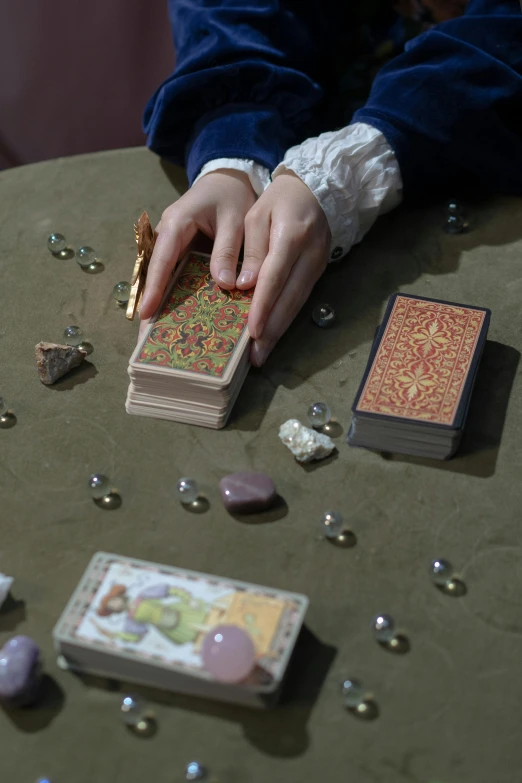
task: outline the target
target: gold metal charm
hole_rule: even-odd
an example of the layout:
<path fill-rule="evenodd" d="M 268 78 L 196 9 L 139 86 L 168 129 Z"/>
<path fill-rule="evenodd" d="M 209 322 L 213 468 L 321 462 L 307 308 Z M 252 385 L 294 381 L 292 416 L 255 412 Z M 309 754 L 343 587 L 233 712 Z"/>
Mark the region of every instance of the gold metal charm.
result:
<path fill-rule="evenodd" d="M 153 232 L 147 212 L 143 212 L 138 221 L 134 226 L 135 236 L 138 248 L 138 252 L 131 279 L 131 290 L 126 313 L 126 319 L 133 320 L 140 307 L 143 291 L 145 286 L 148 267 L 154 248 L 155 242 L 157 237 L 157 233 Z"/>

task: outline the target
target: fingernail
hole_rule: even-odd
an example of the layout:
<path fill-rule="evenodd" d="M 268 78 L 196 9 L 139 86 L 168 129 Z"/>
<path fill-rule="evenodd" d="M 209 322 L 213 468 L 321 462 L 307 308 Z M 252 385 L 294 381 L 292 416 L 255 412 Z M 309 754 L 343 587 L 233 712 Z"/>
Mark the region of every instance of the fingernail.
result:
<path fill-rule="evenodd" d="M 227 269 L 221 269 L 218 275 L 218 280 L 227 285 L 233 285 L 235 281 L 235 275 L 231 270 Z"/>
<path fill-rule="evenodd" d="M 267 357 L 269 352 L 267 348 L 262 347 L 255 343 L 253 347 L 253 352 L 254 364 L 259 367 L 263 365 Z"/>
<path fill-rule="evenodd" d="M 240 274 L 240 275 L 237 282 L 238 285 L 241 285 L 249 283 L 252 279 L 254 274 L 250 271 L 245 271 Z"/>

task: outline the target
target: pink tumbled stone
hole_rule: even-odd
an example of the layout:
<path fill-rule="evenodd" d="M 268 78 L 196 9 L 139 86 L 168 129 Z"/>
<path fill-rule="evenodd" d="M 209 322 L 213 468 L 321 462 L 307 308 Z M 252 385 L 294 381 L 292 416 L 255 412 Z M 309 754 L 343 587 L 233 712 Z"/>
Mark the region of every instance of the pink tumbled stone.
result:
<path fill-rule="evenodd" d="M 275 485 L 271 477 L 264 473 L 251 471 L 243 471 L 225 476 L 220 482 L 220 491 L 225 508 L 230 512 L 247 514 L 268 509 L 274 504 L 277 496 Z"/>
<path fill-rule="evenodd" d="M 217 681 L 229 683 L 238 683 L 246 679 L 255 666 L 256 654 L 254 644 L 249 634 L 239 627 L 232 625 L 222 625 L 216 627 L 206 635 L 202 643 L 201 654 L 205 668 Z"/>

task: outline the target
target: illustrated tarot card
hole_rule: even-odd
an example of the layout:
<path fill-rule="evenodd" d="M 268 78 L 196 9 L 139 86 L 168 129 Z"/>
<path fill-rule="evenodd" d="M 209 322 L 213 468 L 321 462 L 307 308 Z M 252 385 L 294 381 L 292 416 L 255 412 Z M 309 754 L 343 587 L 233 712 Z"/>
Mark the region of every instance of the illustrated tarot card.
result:
<path fill-rule="evenodd" d="M 218 625 L 231 624 L 243 628 L 251 637 L 257 653 L 256 674 L 247 684 L 281 682 L 309 603 L 306 596 L 134 559 L 99 552 L 93 558 L 53 633 L 58 648 L 65 643 L 130 659 L 206 679 L 212 678 L 204 669 L 201 656 L 201 643 L 206 634 Z"/>
<path fill-rule="evenodd" d="M 250 340 L 247 325 L 248 317 L 253 291 L 222 290 L 210 276 L 210 255 L 190 251 L 180 263 L 163 301 L 147 332 L 138 344 L 130 360 L 130 370 L 165 373 L 204 384 L 209 382 L 219 386 L 228 383 Z"/>

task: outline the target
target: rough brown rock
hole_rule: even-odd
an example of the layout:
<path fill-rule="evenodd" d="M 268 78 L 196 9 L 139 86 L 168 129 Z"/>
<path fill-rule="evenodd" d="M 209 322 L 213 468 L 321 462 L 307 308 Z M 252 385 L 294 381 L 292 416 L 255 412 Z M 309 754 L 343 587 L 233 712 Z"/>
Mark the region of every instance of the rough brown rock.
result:
<path fill-rule="evenodd" d="M 40 342 L 35 346 L 37 369 L 40 380 L 47 385 L 51 385 L 66 374 L 72 369 L 80 365 L 85 359 L 87 352 L 77 347 L 44 342 Z"/>

